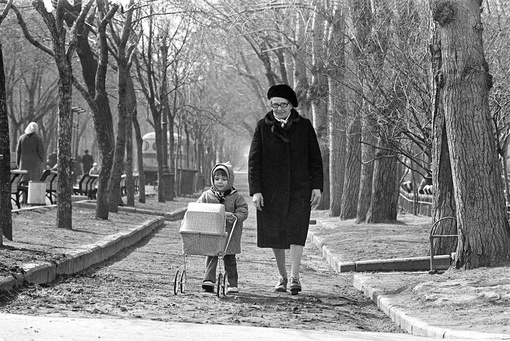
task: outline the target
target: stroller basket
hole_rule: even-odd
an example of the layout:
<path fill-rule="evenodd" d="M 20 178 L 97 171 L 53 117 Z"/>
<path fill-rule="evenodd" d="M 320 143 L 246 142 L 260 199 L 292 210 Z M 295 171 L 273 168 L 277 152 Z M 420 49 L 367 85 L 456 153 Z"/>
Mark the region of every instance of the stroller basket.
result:
<path fill-rule="evenodd" d="M 225 207 L 221 204 L 203 203 L 189 203 L 187 210 L 181 224 L 180 232 L 183 242 L 183 253 L 189 255 L 200 255 L 215 256 L 224 251 L 228 235 L 226 231 Z"/>

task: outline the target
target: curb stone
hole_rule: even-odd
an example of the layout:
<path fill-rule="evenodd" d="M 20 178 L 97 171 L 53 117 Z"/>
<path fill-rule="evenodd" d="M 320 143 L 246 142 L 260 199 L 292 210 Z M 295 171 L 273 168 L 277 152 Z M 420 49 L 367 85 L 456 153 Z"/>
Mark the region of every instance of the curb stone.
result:
<path fill-rule="evenodd" d="M 360 274 L 355 274 L 353 280 L 353 286 L 358 290 L 362 292 L 374 302 L 396 324 L 403 330 L 412 335 L 434 338 L 449 339 L 474 340 L 510 340 L 510 335 L 506 334 L 485 333 L 473 331 L 454 330 L 447 328 L 433 326 L 423 321 L 411 316 L 392 299 L 388 296 L 383 294 L 380 289 L 372 287 L 369 282 L 369 276 Z"/>
<path fill-rule="evenodd" d="M 171 212 L 165 212 L 153 210 L 143 209 L 138 208 L 134 207 L 124 206 L 118 206 L 119 211 L 124 211 L 126 212 L 137 213 L 160 216 L 164 217 L 165 220 L 169 221 L 173 221 L 182 219 L 187 209 L 187 207 L 182 208 Z M 96 208 L 96 200 L 84 200 L 82 201 L 78 201 L 72 204 L 77 207 L 90 208 Z"/>
<path fill-rule="evenodd" d="M 427 323 L 409 315 L 401 308 L 389 297 L 383 294 L 381 290 L 373 287 L 369 283 L 369 276 L 357 273 L 353 275 L 353 284 L 354 288 L 362 292 L 369 298 L 396 324 L 403 330 L 412 335 L 434 338 L 445 339 L 480 340 L 510 340 L 510 335 L 506 334 L 496 334 L 456 330 L 433 326 Z M 418 257 L 391 259 L 380 259 L 364 261 L 343 261 L 326 246 L 323 237 L 315 235 L 313 231 L 309 231 L 309 235 L 316 246 L 322 253 L 328 264 L 337 272 L 347 272 L 351 271 L 355 272 L 400 271 L 428 271 L 430 268 L 430 257 Z M 450 266 L 451 258 L 449 255 L 435 256 L 435 264 L 437 269 L 446 270 Z M 319 219 L 316 224 L 323 224 Z"/>
<path fill-rule="evenodd" d="M 49 283 L 55 280 L 58 275 L 67 275 L 76 273 L 105 260 L 111 257 L 123 249 L 136 243 L 156 229 L 164 225 L 165 220 L 172 221 L 182 219 L 187 208 L 180 209 L 173 212 L 167 213 L 153 211 L 130 209 L 122 206 L 122 210 L 141 213 L 158 215 L 159 217 L 148 220 L 140 226 L 114 235 L 108 236 L 104 239 L 93 244 L 81 246 L 76 250 L 64 256 L 62 260 L 51 262 L 31 263 L 23 264 L 20 271 L 8 277 L 0 279 L 0 291 L 9 291 L 16 287 L 21 286 L 26 283 L 37 284 Z M 84 202 L 76 202 L 75 205 L 82 207 L 89 207 L 88 203 Z"/>
<path fill-rule="evenodd" d="M 430 256 L 419 257 L 397 258 L 387 259 L 380 259 L 359 261 L 343 260 L 339 259 L 339 256 L 332 252 L 328 246 L 324 243 L 324 237 L 315 235 L 312 231 L 308 231 L 313 243 L 322 253 L 328 264 L 337 272 L 365 272 L 388 271 L 428 271 L 430 268 Z M 451 263 L 451 256 L 449 255 L 434 256 L 435 266 L 436 270 L 447 270 Z"/>

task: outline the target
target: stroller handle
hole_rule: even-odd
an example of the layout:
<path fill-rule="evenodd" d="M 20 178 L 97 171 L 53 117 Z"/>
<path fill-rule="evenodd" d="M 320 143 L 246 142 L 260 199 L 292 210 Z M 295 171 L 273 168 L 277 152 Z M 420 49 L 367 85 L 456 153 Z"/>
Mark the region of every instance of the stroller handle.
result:
<path fill-rule="evenodd" d="M 233 215 L 235 219 L 233 225 L 232 229 L 229 235 L 226 245 L 225 244 L 224 254 L 226 254 L 227 250 L 231 240 L 233 234 L 237 224 L 238 220 L 238 218 L 234 215 Z"/>

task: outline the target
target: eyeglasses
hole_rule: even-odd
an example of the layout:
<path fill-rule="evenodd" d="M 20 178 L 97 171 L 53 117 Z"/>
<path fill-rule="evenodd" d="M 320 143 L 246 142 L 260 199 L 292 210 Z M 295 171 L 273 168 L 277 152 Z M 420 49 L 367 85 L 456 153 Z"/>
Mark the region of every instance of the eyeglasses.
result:
<path fill-rule="evenodd" d="M 287 107 L 289 104 L 289 102 L 284 102 L 286 103 L 279 103 L 281 104 L 275 103 L 271 103 L 270 106 L 274 109 L 278 109 L 280 107 L 283 109 L 287 108 Z"/>

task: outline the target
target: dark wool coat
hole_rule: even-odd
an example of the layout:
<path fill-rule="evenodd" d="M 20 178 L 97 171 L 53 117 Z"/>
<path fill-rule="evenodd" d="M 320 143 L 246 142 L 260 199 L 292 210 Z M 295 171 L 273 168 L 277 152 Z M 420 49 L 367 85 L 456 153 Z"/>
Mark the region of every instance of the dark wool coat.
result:
<path fill-rule="evenodd" d="M 262 193 L 264 201 L 262 211 L 257 210 L 257 247 L 285 249 L 290 248 L 290 244 L 305 245 L 311 211 L 310 202 L 312 189 L 319 189 L 323 192 L 323 166 L 321 153 L 315 131 L 310 121 L 300 115 L 293 109 L 287 127 L 283 129 L 277 124 L 271 111 L 261 120 L 257 124 L 251 145 L 249 156 L 249 189 L 251 197 L 256 193 Z"/>
<path fill-rule="evenodd" d="M 45 167 L 45 153 L 43 143 L 41 137 L 35 133 L 25 134 L 20 136 L 17 146 L 17 160 L 16 160 L 18 168 L 22 170 L 27 170 L 27 173 L 22 180 L 29 182 L 30 180 L 39 181 Z"/>

